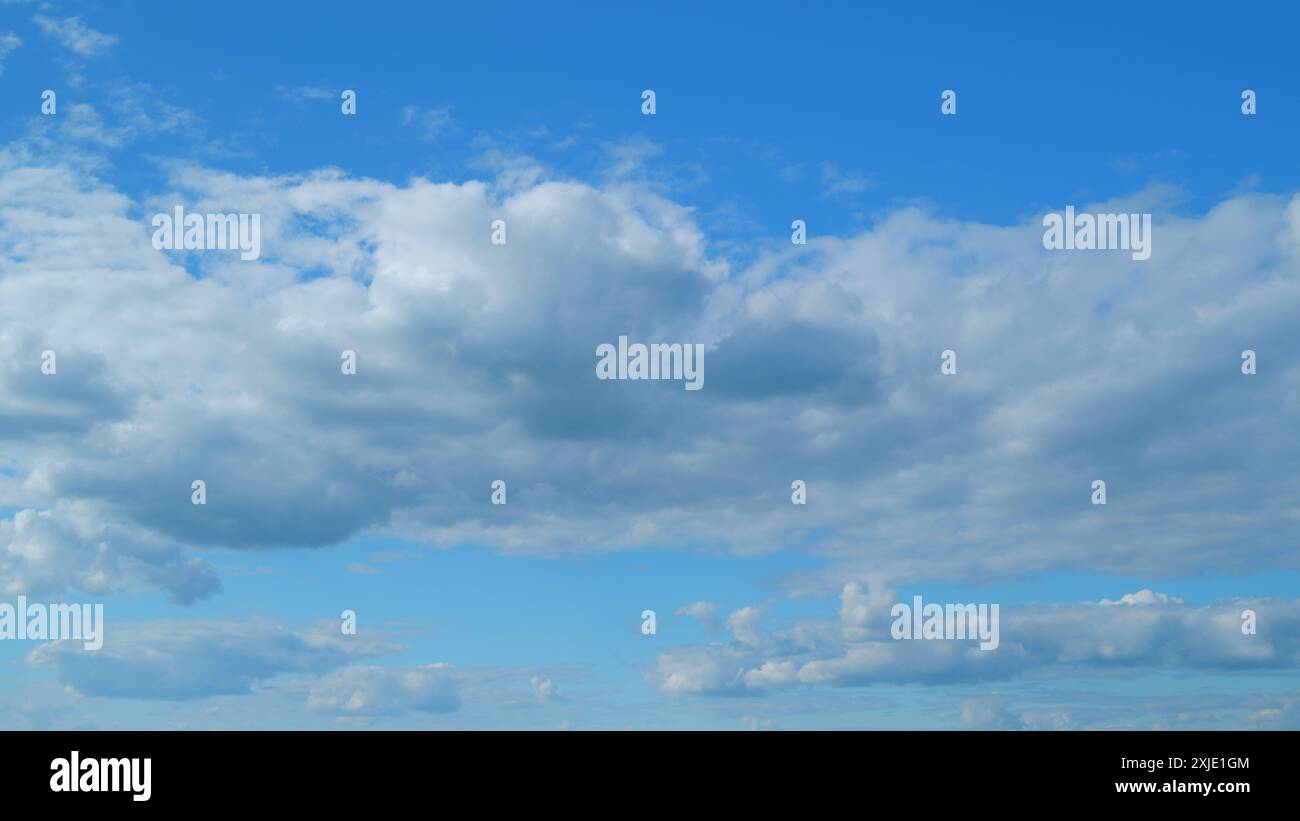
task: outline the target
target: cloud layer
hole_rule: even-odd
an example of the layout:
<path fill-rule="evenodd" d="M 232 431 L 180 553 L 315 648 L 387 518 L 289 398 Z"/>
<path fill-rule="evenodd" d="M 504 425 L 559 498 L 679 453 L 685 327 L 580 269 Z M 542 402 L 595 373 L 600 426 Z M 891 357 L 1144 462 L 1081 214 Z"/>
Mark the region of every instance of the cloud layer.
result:
<path fill-rule="evenodd" d="M 551 180 L 385 183 L 327 170 L 300 176 L 241 177 L 193 165 L 173 166 L 169 190 L 136 202 L 73 161 L 44 163 L 18 145 L 0 154 L 0 436 L 6 440 L 0 503 L 29 511 L 0 522 L 0 552 L 11 586 L 121 591 L 151 584 L 187 601 L 218 589 L 209 569 L 184 555 L 187 549 L 325 546 L 376 530 L 439 546 L 474 543 L 522 553 L 604 550 L 630 546 L 701 545 L 741 552 L 799 549 L 827 557 L 831 569 L 803 582 L 828 595 L 849 579 L 991 578 L 1063 568 L 1151 576 L 1296 568 L 1297 492 L 1291 481 L 1300 374 L 1291 355 L 1299 297 L 1300 199 L 1243 194 L 1198 217 L 1172 214 L 1159 188 L 1102 210 L 1157 208 L 1153 258 L 1044 252 L 1035 218 L 1009 227 L 947 221 L 915 207 L 889 212 L 861 236 L 774 244 L 744 271 L 713 255 L 690 210 L 638 185 Z M 148 216 L 182 203 L 189 211 L 261 213 L 263 257 L 255 263 L 217 252 L 163 253 L 150 247 Z M 598 381 L 595 346 L 618 338 L 706 344 L 706 389 L 687 393 L 674 383 Z M 508 481 L 509 505 L 489 505 L 489 484 Z M 1093 479 L 1108 481 L 1108 506 L 1088 503 Z M 1257 350 L 1260 374 L 1243 376 L 1238 354 Z M 791 480 L 808 482 L 808 505 L 790 505 Z M 958 374 L 939 374 L 939 353 L 957 351 Z M 192 480 L 207 482 L 208 505 L 190 505 Z M 490 243 L 492 220 L 508 222 L 508 245 Z M 340 373 L 341 351 L 357 352 L 357 376 Z M 58 353 L 58 375 L 40 373 L 44 350 Z"/>
<path fill-rule="evenodd" d="M 893 593 L 885 589 L 868 594 L 860 584 L 850 583 L 842 590 L 840 620 L 803 620 L 788 626 L 767 625 L 759 608 L 748 607 L 734 612 L 727 621 L 731 636 L 729 643 L 675 647 L 659 655 L 645 677 L 664 695 L 755 695 L 771 690 L 817 686 L 861 686 L 876 683 L 942 684 L 1001 681 L 1037 673 L 1175 670 L 1185 671 L 1294 670 L 1300 663 L 1300 600 L 1239 599 L 1196 608 L 1145 589 L 1115 602 L 1031 606 L 1000 610 L 999 647 L 983 650 L 978 640 L 896 639 L 891 636 Z M 969 723 L 986 724 L 988 704 L 972 704 Z M 1248 632 L 1243 632 L 1245 610 L 1255 613 Z"/>

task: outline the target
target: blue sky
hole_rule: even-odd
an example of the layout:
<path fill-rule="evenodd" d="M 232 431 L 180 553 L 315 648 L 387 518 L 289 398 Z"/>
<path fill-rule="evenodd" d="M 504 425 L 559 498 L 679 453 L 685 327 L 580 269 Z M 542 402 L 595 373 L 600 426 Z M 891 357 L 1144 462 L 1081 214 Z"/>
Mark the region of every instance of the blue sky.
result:
<path fill-rule="evenodd" d="M 1300 495 L 1294 489 L 1300 236 L 1295 10 L 1281 3 L 1202 12 L 1112 4 L 1082 14 L 1033 6 L 867 9 L 858 4 L 499 7 L 414 9 L 404 4 L 224 4 L 218 11 L 163 4 L 0 3 L 0 572 L 4 596 L 105 603 L 105 648 L 0 640 L 0 723 L 6 727 L 832 728 L 1295 727 L 1300 720 Z M 933 602 L 993 602 L 1002 608 L 1002 647 L 984 656 L 961 642 L 892 642 L 889 607 L 918 594 Z M 1153 257 L 1045 251 L 1040 219 L 1065 207 L 1154 214 Z M 706 346 L 706 387 L 596 380 L 594 348 L 619 336 Z M 261 214 L 262 258 L 153 249 L 149 218 L 182 203 L 189 211 Z M 357 350 L 358 374 L 339 374 L 340 350 Z M 1261 614 L 1257 635 L 1237 630 L 1242 609 Z M 191 479 L 208 482 L 208 505 L 190 505 Z M 958 374 L 939 375 L 942 350 L 958 351 Z M 509 223 L 506 246 L 488 242 L 493 218 Z M 493 479 L 508 481 L 508 504 L 489 504 Z M 1259 352 L 1259 373 L 1240 373 L 1240 351 Z M 790 244 L 791 220 L 807 221 L 808 245 Z M 808 505 L 789 503 L 793 479 L 808 482 Z M 1107 505 L 1090 504 L 1090 482 L 1108 481 Z M 45 349 L 59 352 L 58 375 L 39 373 Z M 357 611 L 358 635 L 340 634 L 342 610 Z M 939 113 L 944 89 L 957 91 L 957 115 Z M 1242 89 L 1257 92 L 1258 114 L 1241 114 Z M 356 90 L 357 114 L 341 114 L 341 90 Z M 42 90 L 57 91 L 57 113 L 41 115 Z M 657 634 L 641 634 L 642 610 L 657 612 Z M 640 113 L 643 89 L 656 91 L 655 115 Z"/>

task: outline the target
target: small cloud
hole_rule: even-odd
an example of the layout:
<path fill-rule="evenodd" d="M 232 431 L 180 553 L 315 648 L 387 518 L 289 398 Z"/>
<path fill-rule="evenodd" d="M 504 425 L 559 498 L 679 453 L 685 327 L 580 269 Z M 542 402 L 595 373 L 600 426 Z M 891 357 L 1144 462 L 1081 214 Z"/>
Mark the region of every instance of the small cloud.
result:
<path fill-rule="evenodd" d="M 275 91 L 282 98 L 297 102 L 308 101 L 331 101 L 339 97 L 343 93 L 319 87 L 306 86 L 291 87 L 277 84 Z"/>
<path fill-rule="evenodd" d="M 537 698 L 543 701 L 549 701 L 555 699 L 558 695 L 557 687 L 551 679 L 540 677 L 535 675 L 529 678 L 530 685 Z"/>
<path fill-rule="evenodd" d="M 16 49 L 22 44 L 22 41 L 13 31 L 0 33 L 0 60 L 4 59 L 7 55 Z M 0 76 L 2 76 L 4 71 L 4 65 L 0 62 Z"/>
<path fill-rule="evenodd" d="M 716 605 L 710 602 L 698 601 L 678 608 L 675 612 L 674 616 L 685 616 L 698 620 L 707 630 L 716 631 L 720 626 L 720 620 L 716 612 Z"/>
<path fill-rule="evenodd" d="M 1165 594 L 1153 592 L 1149 589 L 1143 589 L 1134 593 L 1126 594 L 1117 601 L 1104 598 L 1098 603 L 1103 606 L 1128 605 L 1140 606 L 1171 603 L 1179 604 L 1183 602 L 1182 598 L 1172 597 Z"/>
<path fill-rule="evenodd" d="M 538 161 L 528 155 L 507 153 L 495 148 L 491 148 L 473 162 L 473 166 L 493 172 L 496 176 L 496 185 L 506 189 L 521 189 L 535 186 L 545 179 L 546 170 Z"/>
<path fill-rule="evenodd" d="M 43 32 L 57 40 L 60 44 L 82 57 L 91 58 L 107 54 L 119 40 L 118 36 L 105 34 L 91 28 L 83 23 L 80 17 L 57 19 L 38 14 L 32 19 L 39 25 Z"/>
<path fill-rule="evenodd" d="M 849 196 L 860 194 L 874 187 L 875 183 L 868 177 L 858 172 L 844 172 L 832 163 L 822 163 L 821 172 L 821 179 L 824 197 Z"/>
<path fill-rule="evenodd" d="M 434 140 L 457 129 L 457 123 L 451 112 L 451 108 L 447 106 L 425 109 L 415 106 L 407 106 L 403 109 L 402 124 L 415 126 L 419 132 L 419 139 L 426 140 Z"/>
<path fill-rule="evenodd" d="M 726 625 L 737 642 L 749 645 L 757 645 L 761 643 L 762 637 L 759 627 L 762 612 L 759 608 L 752 606 L 747 606 L 731 613 L 727 620 Z"/>
<path fill-rule="evenodd" d="M 365 564 L 353 563 L 346 566 L 347 572 L 355 574 L 366 575 L 376 575 L 380 573 L 378 569 Z"/>
<path fill-rule="evenodd" d="M 661 145 L 648 138 L 637 136 L 616 141 L 605 146 L 608 158 L 607 173 L 614 178 L 625 177 L 642 171 L 649 160 L 662 154 L 664 150 Z"/>
<path fill-rule="evenodd" d="M 12 31 L 0 33 L 0 59 L 4 58 L 10 53 L 22 45 L 22 40 Z"/>

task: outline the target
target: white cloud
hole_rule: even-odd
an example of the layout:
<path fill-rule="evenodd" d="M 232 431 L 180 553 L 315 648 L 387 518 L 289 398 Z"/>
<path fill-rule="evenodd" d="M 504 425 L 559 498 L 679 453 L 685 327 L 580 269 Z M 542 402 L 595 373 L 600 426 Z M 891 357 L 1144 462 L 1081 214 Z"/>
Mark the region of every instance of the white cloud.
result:
<path fill-rule="evenodd" d="M 1175 597 L 1170 597 L 1165 594 L 1154 592 L 1148 589 L 1143 589 L 1133 593 L 1124 595 L 1117 601 L 1104 598 L 1098 603 L 1104 606 L 1121 605 L 1133 605 L 1140 606 L 1173 602 L 1181 603 L 1182 599 Z"/>
<path fill-rule="evenodd" d="M 106 523 L 101 509 L 93 503 L 63 500 L 49 510 L 24 509 L 0 521 L 0 587 L 6 595 L 58 596 L 78 592 L 99 596 L 163 589 L 178 603 L 189 603 L 217 592 L 221 584 L 212 565 L 202 559 L 185 556 L 182 546 L 136 527 Z"/>
<path fill-rule="evenodd" d="M 608 165 L 606 172 L 611 178 L 623 178 L 643 172 L 650 160 L 663 154 L 663 147 L 649 138 L 638 136 L 624 139 L 610 143 L 605 147 L 608 157 Z"/>
<path fill-rule="evenodd" d="M 644 675 L 662 694 L 733 695 L 816 685 L 854 686 L 880 682 L 940 684 L 1011 679 L 1041 670 L 1085 672 L 1112 669 L 1141 670 L 1293 670 L 1300 665 L 1300 600 L 1242 599 L 1195 607 L 1146 591 L 1147 607 L 1124 607 L 1090 604 L 1001 608 L 1000 647 L 982 652 L 975 641 L 891 639 L 889 620 L 882 620 L 867 630 L 843 631 L 844 624 L 861 621 L 851 603 L 863 597 L 857 585 L 846 585 L 841 620 L 802 620 L 786 628 L 760 628 L 755 608 L 744 608 L 731 616 L 735 640 L 725 645 L 679 646 L 661 653 Z M 1246 608 L 1257 610 L 1259 623 L 1270 625 L 1253 635 L 1243 635 L 1241 613 Z"/>
<path fill-rule="evenodd" d="M 101 56 L 109 52 L 119 40 L 118 36 L 105 34 L 87 26 L 79 17 L 53 18 L 38 14 L 32 19 L 39 25 L 43 32 L 57 40 L 60 44 L 82 57 L 89 58 Z"/>
<path fill-rule="evenodd" d="M 430 664 L 412 668 L 396 668 L 372 666 L 352 666 L 326 675 L 312 687 L 307 698 L 307 707 L 313 711 L 342 716 L 398 716 L 412 712 L 447 713 L 457 711 L 461 704 L 455 674 L 447 664 Z"/>
<path fill-rule="evenodd" d="M 416 106 L 407 106 L 403 109 L 402 118 L 402 124 L 414 127 L 418 132 L 420 140 L 434 140 L 457 130 L 458 124 L 451 112 L 450 106 L 443 106 L 431 108 L 423 108 Z"/>
<path fill-rule="evenodd" d="M 726 622 L 726 626 L 732 633 L 736 641 L 745 644 L 756 645 L 760 643 L 761 632 L 759 626 L 762 614 L 758 608 L 750 606 L 732 612 Z"/>
<path fill-rule="evenodd" d="M 286 99 L 297 101 L 341 101 L 342 90 L 336 91 L 316 86 L 302 86 L 292 87 L 278 84 L 275 88 L 277 94 Z"/>
<path fill-rule="evenodd" d="M 1297 272 L 1300 218 L 1291 198 L 1251 194 L 1230 198 L 1203 216 L 1158 215 L 1153 258 L 1138 270 L 1126 256 L 1044 253 L 1035 219 L 1005 227 L 938 219 L 916 208 L 892 212 L 863 234 L 772 250 L 741 272 L 714 256 L 691 210 L 637 184 L 590 185 L 523 174 L 458 184 L 355 179 L 337 171 L 250 178 L 188 164 L 172 165 L 168 188 L 141 202 L 121 194 L 76 159 L 18 144 L 0 154 L 0 426 L 9 474 L 0 474 L 0 505 L 51 512 L 62 502 L 94 505 L 108 531 L 137 534 L 159 545 L 253 549 L 329 545 L 375 531 L 436 545 L 489 544 L 508 552 L 598 551 L 651 544 L 718 544 L 737 552 L 765 552 L 800 543 L 826 559 L 826 569 L 796 577 L 798 589 L 828 595 L 859 578 L 976 580 L 1063 567 L 1146 576 L 1293 567 L 1300 492 L 1288 478 L 1300 445 L 1269 434 L 1300 424 L 1300 364 L 1286 355 L 1300 296 Z M 696 393 L 594 379 L 595 346 L 623 335 L 706 345 L 707 389 Z M 163 254 L 150 247 L 148 216 L 183 202 L 189 210 L 261 213 L 263 259 L 243 264 L 220 254 Z M 509 464 L 512 504 L 484 516 L 485 488 Z M 872 628 L 869 603 L 848 597 L 841 633 Z M 787 492 L 792 474 L 809 480 L 810 504 L 793 515 Z M 1259 351 L 1268 373 L 1243 378 L 1237 356 L 1247 345 Z M 150 574 L 108 563 L 112 589 L 137 585 Z M 1110 505 L 1088 504 L 1092 478 L 1109 480 Z M 39 353 L 58 350 L 60 375 L 39 374 Z M 337 373 L 342 349 L 358 351 L 359 375 Z M 958 376 L 939 375 L 938 353 L 958 351 Z M 189 505 L 190 481 L 208 482 L 208 505 Z M 509 244 L 490 244 L 490 222 L 508 220 Z M 142 562 L 185 568 L 164 549 Z M 1133 200 L 1167 201 L 1170 192 L 1151 191 Z M 88 583 L 68 570 L 62 583 Z"/>
<path fill-rule="evenodd" d="M 720 620 L 716 614 L 717 607 L 714 603 L 703 601 L 699 601 L 679 607 L 673 615 L 690 617 L 700 622 L 706 629 L 715 630 L 720 626 Z"/>
<path fill-rule="evenodd" d="M 685 647 L 656 657 L 653 669 L 648 677 L 660 692 L 669 695 L 695 694 L 712 695 L 722 695 L 743 689 L 743 662 L 735 650 L 728 647 Z"/>
<path fill-rule="evenodd" d="M 832 163 L 826 162 L 821 165 L 821 180 L 823 191 L 823 196 L 830 197 L 850 196 L 860 194 L 874 187 L 874 182 L 867 176 L 858 172 L 845 172 Z"/>
<path fill-rule="evenodd" d="M 558 695 L 557 687 L 551 679 L 535 675 L 530 677 L 529 683 L 535 695 L 539 700 L 548 701 L 555 699 Z"/>
<path fill-rule="evenodd" d="M 0 60 L 6 57 L 12 52 L 22 45 L 22 40 L 17 34 L 11 31 L 0 32 Z"/>

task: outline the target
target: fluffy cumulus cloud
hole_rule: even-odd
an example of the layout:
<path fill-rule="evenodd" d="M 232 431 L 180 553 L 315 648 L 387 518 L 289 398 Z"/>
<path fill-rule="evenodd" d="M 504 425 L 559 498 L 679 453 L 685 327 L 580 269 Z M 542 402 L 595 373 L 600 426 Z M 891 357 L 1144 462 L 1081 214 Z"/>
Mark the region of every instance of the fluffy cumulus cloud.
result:
<path fill-rule="evenodd" d="M 243 177 L 193 165 L 174 165 L 166 191 L 135 201 L 86 167 L 14 146 L 0 153 L 0 505 L 21 510 L 0 523 L 0 560 L 33 583 L 104 591 L 154 586 L 188 601 L 217 589 L 210 570 L 184 553 L 191 548 L 324 547 L 376 530 L 439 546 L 474 543 L 522 553 L 686 544 L 749 552 L 793 547 L 826 557 L 828 570 L 801 582 L 827 596 L 849 579 L 991 578 L 1063 568 L 1142 576 L 1294 568 L 1300 493 L 1290 480 L 1297 410 L 1300 373 L 1290 352 L 1299 297 L 1300 204 L 1283 196 L 1241 195 L 1195 217 L 1162 210 L 1159 190 L 1099 209 L 1157 211 L 1152 259 L 1138 264 L 1122 254 L 1045 252 L 1036 218 L 1011 227 L 955 222 L 910 207 L 887 214 L 863 234 L 775 247 L 741 270 L 714 256 L 690 210 L 640 185 L 547 179 L 388 183 L 327 170 L 294 176 Z M 182 203 L 189 211 L 260 213 L 262 258 L 241 263 L 237 254 L 161 252 L 151 247 L 149 216 Z M 602 382 L 595 378 L 596 346 L 619 338 L 705 345 L 705 389 L 687 392 L 676 382 Z M 507 479 L 511 504 L 489 510 L 489 485 Z M 1246 347 L 1257 351 L 1261 373 L 1243 377 L 1238 358 Z M 1108 506 L 1088 503 L 1093 479 L 1108 481 Z M 790 480 L 807 481 L 808 505 L 790 505 Z M 938 354 L 956 350 L 958 374 L 941 375 Z M 207 482 L 207 505 L 190 505 L 192 480 Z M 493 219 L 508 223 L 507 245 L 489 242 Z M 356 351 L 358 374 L 340 373 L 341 351 Z M 45 350 L 57 352 L 57 375 L 40 372 Z M 52 562 L 58 552 L 86 557 L 84 562 Z"/>
<path fill-rule="evenodd" d="M 220 590 L 220 580 L 209 562 L 186 554 L 183 548 L 144 529 L 109 523 L 96 504 L 78 501 L 59 501 L 47 510 L 22 509 L 0 523 L 0 590 L 9 595 L 59 596 L 76 591 L 101 596 L 119 593 L 139 593 L 157 589 L 166 590 L 174 602 L 187 604 Z"/>
<path fill-rule="evenodd" d="M 860 585 L 848 584 L 843 592 L 840 619 L 802 620 L 790 625 L 764 625 L 752 607 L 735 611 L 727 621 L 731 642 L 670 648 L 658 656 L 645 676 L 659 692 L 670 695 L 734 696 L 813 686 L 852 686 L 886 682 L 932 684 L 1002 681 L 1041 672 L 1074 672 L 1180 670 L 1294 670 L 1300 663 L 1300 599 L 1238 599 L 1196 607 L 1148 590 L 1123 597 L 1126 601 L 999 608 L 996 645 L 982 650 L 978 640 L 893 638 L 894 596 L 888 591 L 865 597 Z M 1011 724 L 1004 708 L 982 702 L 962 708 L 967 725 Z M 1249 621 L 1242 616 L 1248 609 L 1255 614 Z"/>

